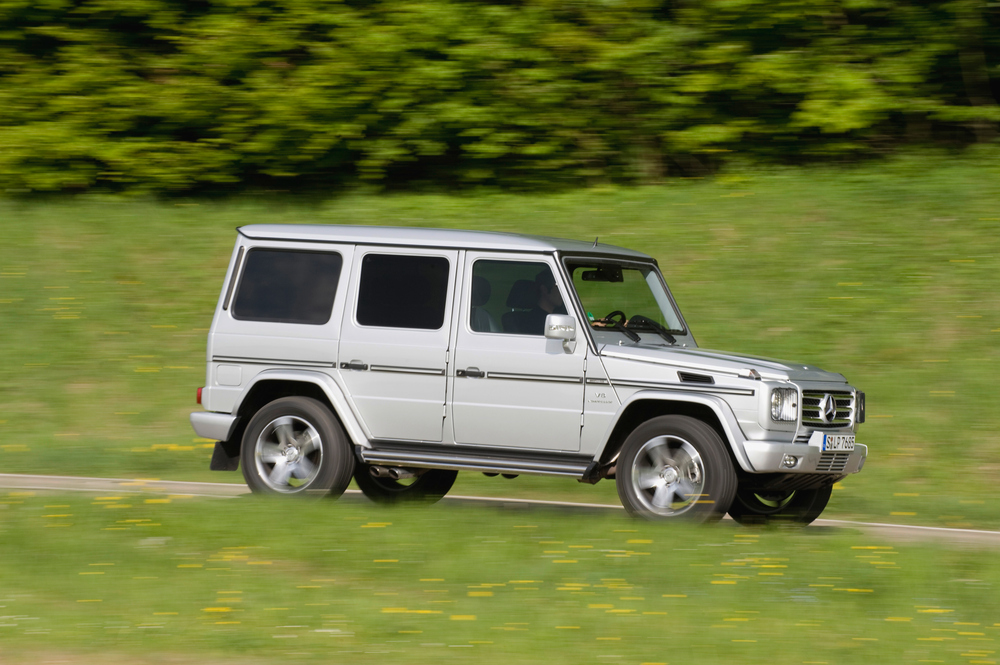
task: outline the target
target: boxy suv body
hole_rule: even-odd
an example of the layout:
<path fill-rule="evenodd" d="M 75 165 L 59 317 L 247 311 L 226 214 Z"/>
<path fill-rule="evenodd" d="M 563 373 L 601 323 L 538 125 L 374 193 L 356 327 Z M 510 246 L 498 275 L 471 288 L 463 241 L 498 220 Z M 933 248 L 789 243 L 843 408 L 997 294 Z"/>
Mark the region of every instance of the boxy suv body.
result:
<path fill-rule="evenodd" d="M 196 433 L 216 441 L 212 469 L 242 471 L 252 491 L 279 494 L 342 494 L 353 476 L 366 496 L 384 502 L 437 498 L 447 493 L 460 469 L 503 475 L 532 474 L 557 475 L 592 483 L 614 477 L 624 507 L 640 517 L 712 520 L 728 512 L 740 522 L 811 521 L 825 508 L 835 482 L 861 469 L 868 450 L 855 442 L 855 429 L 864 419 L 864 396 L 839 375 L 806 365 L 699 349 L 651 256 L 603 244 L 500 233 L 427 229 L 294 225 L 258 225 L 241 227 L 208 337 L 206 386 L 199 393 L 205 411 L 190 415 Z"/>

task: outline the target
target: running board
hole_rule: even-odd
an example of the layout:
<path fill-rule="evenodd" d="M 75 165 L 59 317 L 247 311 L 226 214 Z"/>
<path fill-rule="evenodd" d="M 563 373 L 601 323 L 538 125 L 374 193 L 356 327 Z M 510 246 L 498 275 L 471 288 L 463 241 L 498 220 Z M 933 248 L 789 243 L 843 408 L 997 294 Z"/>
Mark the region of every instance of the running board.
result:
<path fill-rule="evenodd" d="M 531 457 L 514 457 L 508 450 L 494 454 L 489 451 L 479 451 L 472 449 L 455 450 L 453 445 L 447 451 L 429 450 L 421 445 L 420 449 L 399 447 L 385 448 L 368 448 L 356 446 L 357 455 L 364 464 L 393 465 L 407 467 L 451 469 L 504 473 L 567 476 L 580 478 L 587 472 L 592 462 L 592 458 L 572 455 L 544 454 Z"/>

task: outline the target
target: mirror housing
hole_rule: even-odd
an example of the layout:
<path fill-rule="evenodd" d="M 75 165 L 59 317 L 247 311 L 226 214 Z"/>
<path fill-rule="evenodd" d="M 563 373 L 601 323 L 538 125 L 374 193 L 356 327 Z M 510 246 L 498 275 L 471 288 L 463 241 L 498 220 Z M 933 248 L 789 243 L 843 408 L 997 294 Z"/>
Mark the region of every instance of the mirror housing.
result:
<path fill-rule="evenodd" d="M 577 330 L 576 321 L 574 317 L 570 315 L 558 314 L 547 314 L 545 322 L 544 336 L 548 339 L 553 339 L 562 340 L 564 350 L 568 353 L 574 353 L 576 346 Z"/>

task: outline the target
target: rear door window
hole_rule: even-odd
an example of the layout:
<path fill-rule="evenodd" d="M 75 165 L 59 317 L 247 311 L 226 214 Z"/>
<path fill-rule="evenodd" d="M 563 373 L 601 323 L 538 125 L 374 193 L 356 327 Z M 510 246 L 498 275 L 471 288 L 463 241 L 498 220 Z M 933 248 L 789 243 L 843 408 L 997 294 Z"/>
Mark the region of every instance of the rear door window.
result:
<path fill-rule="evenodd" d="M 438 256 L 423 256 L 373 253 L 365 256 L 362 263 L 358 293 L 356 321 L 363 326 L 437 330 L 443 326 L 447 302 L 450 263 L 447 258 Z"/>
<path fill-rule="evenodd" d="M 242 278 L 236 294 L 232 310 L 234 318 L 239 320 L 319 325 L 327 323 L 330 318 L 343 262 L 341 255 L 333 252 L 318 252 L 272 249 L 253 249 L 248 252 Z"/>

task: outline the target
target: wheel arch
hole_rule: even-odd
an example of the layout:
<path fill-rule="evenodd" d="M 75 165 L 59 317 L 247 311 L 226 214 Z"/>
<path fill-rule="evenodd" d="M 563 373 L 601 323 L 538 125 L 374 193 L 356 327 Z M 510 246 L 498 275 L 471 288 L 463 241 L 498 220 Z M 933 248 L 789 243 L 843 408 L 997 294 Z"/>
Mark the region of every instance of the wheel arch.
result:
<path fill-rule="evenodd" d="M 654 391 L 640 391 L 629 398 L 622 404 L 617 417 L 607 430 L 599 455 L 595 459 L 599 467 L 606 467 L 617 457 L 627 437 L 636 427 L 652 418 L 665 415 L 684 415 L 700 420 L 714 429 L 723 441 L 735 468 L 753 471 L 743 447 L 744 436 L 729 405 L 723 400 L 713 395 L 665 393 Z"/>
<path fill-rule="evenodd" d="M 239 454 L 244 431 L 251 418 L 263 406 L 279 398 L 293 396 L 300 396 L 313 398 L 327 406 L 344 430 L 353 445 L 367 445 L 368 440 L 358 422 L 351 411 L 344 393 L 329 375 L 317 372 L 277 370 L 266 370 L 257 375 L 244 391 L 234 408 L 233 412 L 238 418 L 238 423 L 229 440 L 223 444 L 227 453 L 233 456 Z"/>

